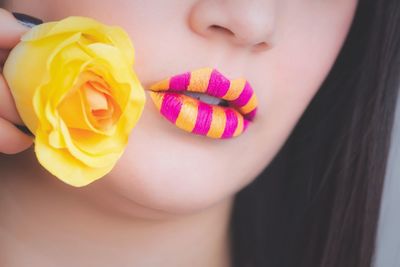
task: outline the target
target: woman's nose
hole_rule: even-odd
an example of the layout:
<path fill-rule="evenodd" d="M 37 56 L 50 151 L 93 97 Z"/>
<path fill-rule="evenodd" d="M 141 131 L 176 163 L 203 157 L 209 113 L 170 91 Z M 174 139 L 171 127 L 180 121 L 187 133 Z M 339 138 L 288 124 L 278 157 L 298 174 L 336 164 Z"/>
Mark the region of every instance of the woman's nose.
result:
<path fill-rule="evenodd" d="M 276 13 L 276 2 L 279 0 L 199 0 L 192 8 L 189 17 L 189 22 L 192 30 L 201 35 L 208 38 L 222 38 L 233 44 L 248 47 L 252 49 L 263 50 L 269 49 L 272 45 L 275 27 Z"/>

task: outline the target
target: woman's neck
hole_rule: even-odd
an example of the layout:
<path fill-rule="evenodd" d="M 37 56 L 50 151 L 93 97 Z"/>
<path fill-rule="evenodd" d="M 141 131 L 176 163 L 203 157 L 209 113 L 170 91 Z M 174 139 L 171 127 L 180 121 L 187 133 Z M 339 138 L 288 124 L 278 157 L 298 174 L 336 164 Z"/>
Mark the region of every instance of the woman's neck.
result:
<path fill-rule="evenodd" d="M 0 265 L 9 267 L 26 266 L 144 266 L 157 266 L 226 267 L 230 266 L 229 245 L 229 222 L 233 199 L 228 199 L 206 210 L 189 215 L 172 216 L 168 218 L 148 219 L 125 216 L 118 212 L 113 212 L 103 206 L 85 200 L 86 189 L 79 189 L 64 185 L 40 168 L 34 157 L 32 148 L 16 156 L 0 156 L 1 183 L 0 190 Z"/>

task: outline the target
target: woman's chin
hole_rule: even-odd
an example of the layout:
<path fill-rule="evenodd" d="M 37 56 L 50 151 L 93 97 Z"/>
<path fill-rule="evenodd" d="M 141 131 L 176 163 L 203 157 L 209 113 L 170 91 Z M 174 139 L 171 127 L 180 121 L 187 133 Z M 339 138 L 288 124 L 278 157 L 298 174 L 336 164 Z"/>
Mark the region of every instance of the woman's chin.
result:
<path fill-rule="evenodd" d="M 135 162 L 126 158 L 121 158 L 111 173 L 88 186 L 84 191 L 88 191 L 92 193 L 86 195 L 90 202 L 114 212 L 119 212 L 124 216 L 154 219 L 173 217 L 179 215 L 189 215 L 192 213 L 196 213 L 216 205 L 234 194 L 233 182 L 230 184 L 223 181 L 223 173 L 197 170 L 190 174 L 177 172 L 177 166 L 157 166 L 157 168 L 152 167 L 151 164 L 143 164 L 139 161 Z"/>
<path fill-rule="evenodd" d="M 138 205 L 142 208 L 146 208 L 150 210 L 168 215 L 190 214 L 213 206 L 227 197 L 232 189 L 230 184 L 224 183 L 223 178 L 223 174 L 218 174 L 218 170 L 212 171 L 199 170 L 194 169 L 190 174 L 179 172 L 178 166 L 158 166 L 152 169 L 151 165 L 135 165 L 128 161 L 121 160 L 105 182 L 107 183 L 110 189 L 110 193 L 123 197 L 126 201 L 131 202 L 133 206 Z"/>

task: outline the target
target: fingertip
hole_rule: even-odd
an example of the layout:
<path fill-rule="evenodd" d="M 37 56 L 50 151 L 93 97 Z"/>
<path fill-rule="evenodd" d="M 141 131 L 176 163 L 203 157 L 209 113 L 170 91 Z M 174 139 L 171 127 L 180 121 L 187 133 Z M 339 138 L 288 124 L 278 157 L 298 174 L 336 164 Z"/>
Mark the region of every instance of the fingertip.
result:
<path fill-rule="evenodd" d="M 0 9 L 0 48 L 6 49 L 10 49 L 16 45 L 20 40 L 21 37 L 25 32 L 29 30 L 29 28 L 25 26 L 18 22 L 18 21 L 11 13 L 6 10 L 2 9 Z"/>
<path fill-rule="evenodd" d="M 15 125 L 19 130 L 23 132 L 27 135 L 31 137 L 34 137 L 33 133 L 25 126 L 23 125 Z"/>
<path fill-rule="evenodd" d="M 40 19 L 23 13 L 13 12 L 12 13 L 12 14 L 19 23 L 26 27 L 31 28 L 35 26 L 43 23 L 44 22 Z"/>
<path fill-rule="evenodd" d="M 23 151 L 29 148 L 33 143 L 33 137 L 29 136 L 21 131 L 15 126 L 11 123 L 1 118 L 0 119 L 0 152 L 6 154 L 15 154 Z"/>

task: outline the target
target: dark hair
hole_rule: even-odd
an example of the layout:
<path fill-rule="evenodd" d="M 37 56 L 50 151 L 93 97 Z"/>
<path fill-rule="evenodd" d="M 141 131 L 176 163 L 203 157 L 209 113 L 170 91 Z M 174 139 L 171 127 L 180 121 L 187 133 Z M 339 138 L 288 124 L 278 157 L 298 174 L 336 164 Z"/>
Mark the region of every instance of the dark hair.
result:
<path fill-rule="evenodd" d="M 231 222 L 232 262 L 234 267 L 272 266 L 277 267 L 312 267 L 316 266 L 331 267 L 368 267 L 372 265 L 380 203 L 389 150 L 400 77 L 400 0 L 360 0 L 348 35 L 337 59 L 329 74 L 285 143 L 274 159 L 256 179 L 236 195 Z"/>

